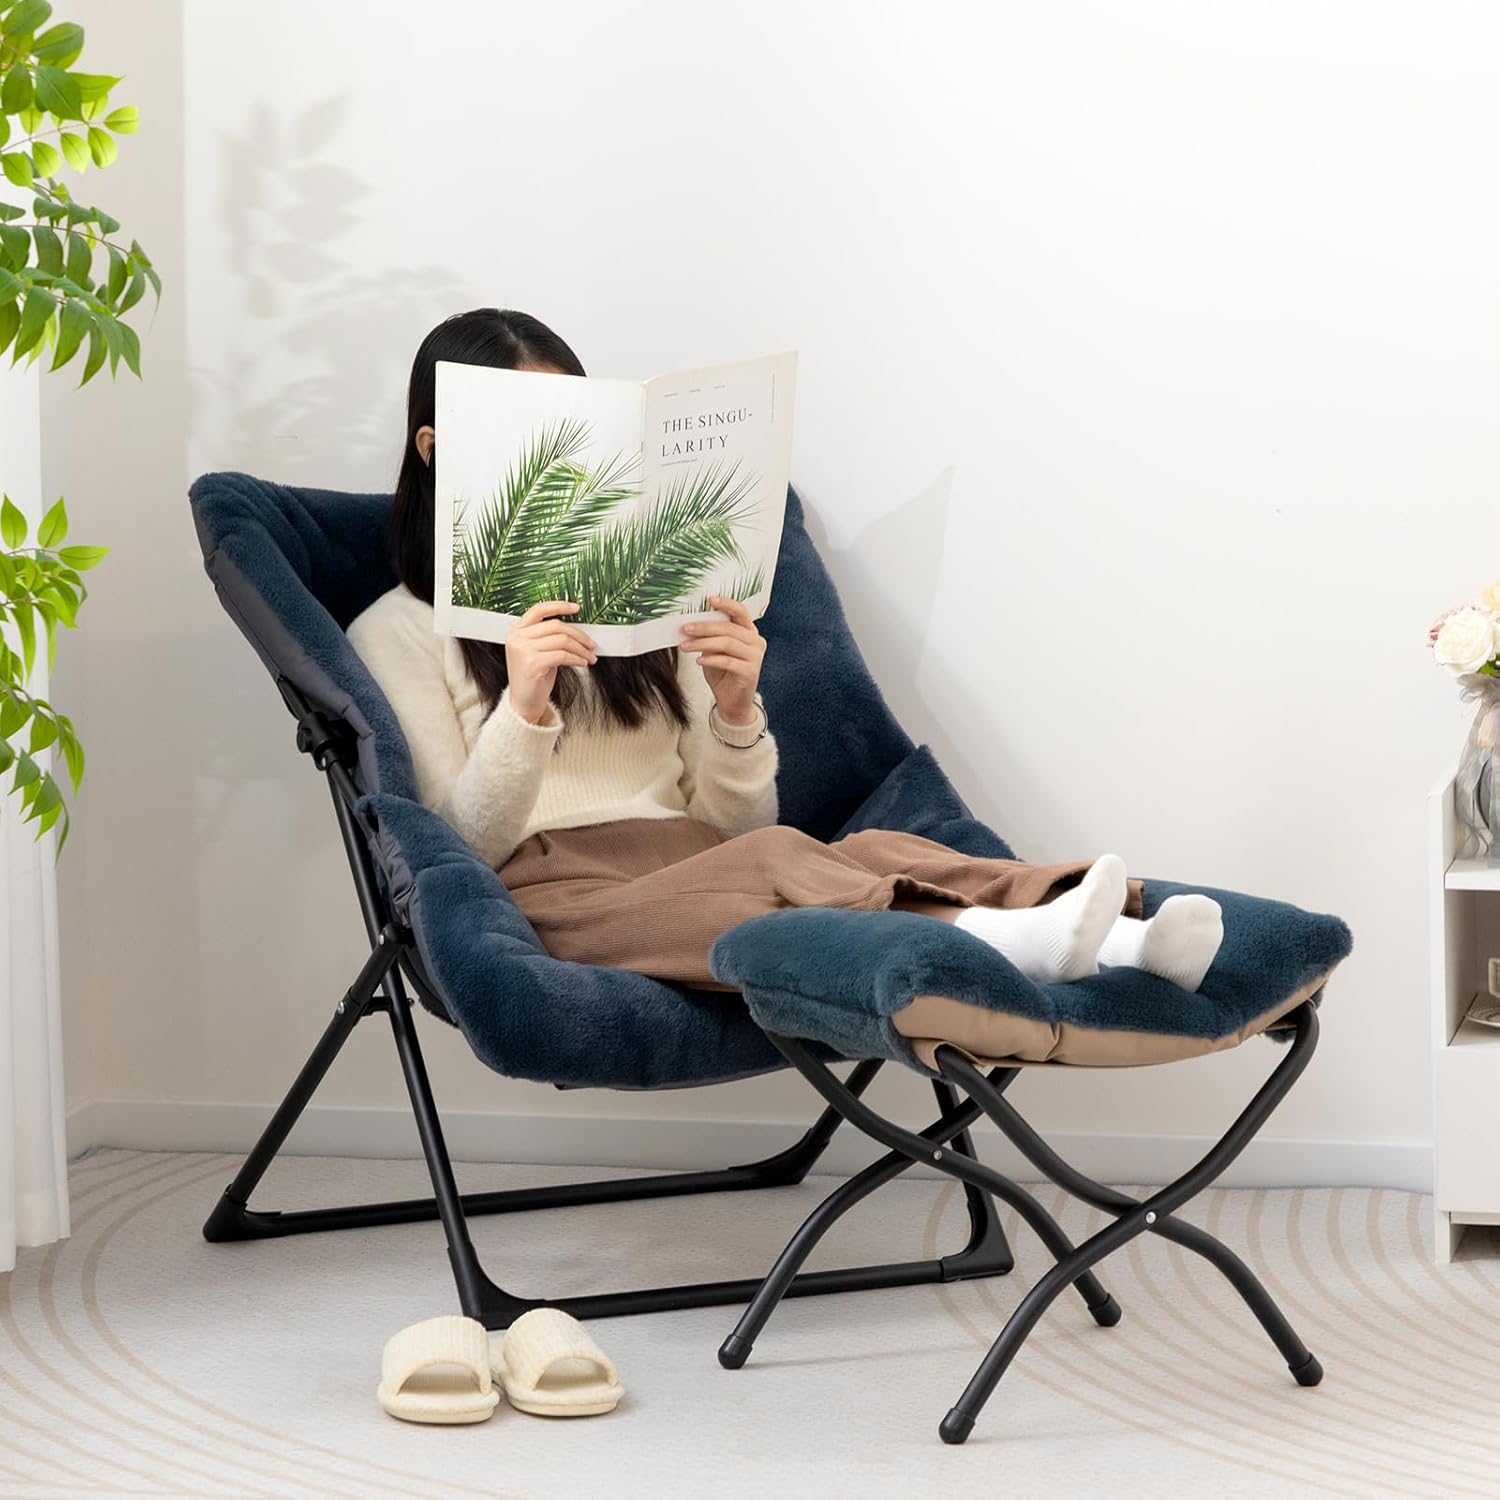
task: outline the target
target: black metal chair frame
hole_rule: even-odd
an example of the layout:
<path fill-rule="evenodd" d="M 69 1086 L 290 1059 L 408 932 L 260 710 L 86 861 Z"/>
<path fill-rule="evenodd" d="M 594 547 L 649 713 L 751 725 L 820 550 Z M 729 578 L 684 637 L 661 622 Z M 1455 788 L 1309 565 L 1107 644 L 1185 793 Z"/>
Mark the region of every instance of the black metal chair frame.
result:
<path fill-rule="evenodd" d="M 441 1219 L 462 1310 L 491 1328 L 504 1328 L 530 1308 L 553 1305 L 584 1319 L 746 1302 L 761 1283 L 755 1278 L 552 1298 L 518 1296 L 493 1282 L 482 1267 L 467 1225 L 471 1216 L 695 1194 L 790 1186 L 801 1182 L 825 1151 L 842 1118 L 838 1109 L 826 1108 L 796 1143 L 769 1158 L 727 1168 L 469 1194 L 459 1193 L 416 1031 L 406 980 L 430 1009 L 444 1011 L 408 929 L 398 920 L 379 878 L 359 812 L 352 751 L 344 725 L 317 710 L 289 681 L 277 683 L 298 724 L 296 741 L 327 779 L 372 950 L 294 1082 L 203 1226 L 204 1238 L 215 1243 Z M 434 1197 L 285 1212 L 252 1208 L 249 1199 L 357 1023 L 378 1012 L 388 1017 L 434 1191 Z M 1006 1273 L 1014 1262 L 990 1194 L 980 1186 L 966 1186 L 971 1233 L 962 1249 L 943 1258 L 811 1272 L 790 1279 L 780 1294 L 798 1296 L 950 1281 Z M 933 1139 L 973 1158 L 968 1128 L 981 1114 L 978 1104 L 959 1103 L 950 1084 L 934 1079 L 942 1115 L 929 1129 Z M 878 1059 L 856 1063 L 844 1087 L 858 1098 L 882 1066 Z M 879 1180 L 888 1180 L 912 1164 L 902 1159 Z"/>
<path fill-rule="evenodd" d="M 773 1034 L 772 1041 L 839 1115 L 889 1150 L 889 1154 L 838 1188 L 801 1228 L 783 1252 L 718 1353 L 722 1366 L 739 1369 L 810 1251 L 838 1214 L 873 1188 L 913 1164 L 924 1161 L 963 1184 L 967 1193 L 979 1188 L 1010 1204 L 1042 1241 L 1057 1263 L 1030 1289 L 1005 1324 L 960 1397 L 941 1422 L 938 1433 L 947 1444 L 962 1443 L 1024 1341 L 1054 1300 L 1072 1284 L 1098 1325 L 1109 1328 L 1120 1321 L 1120 1307 L 1095 1277 L 1092 1267 L 1142 1233 L 1156 1233 L 1205 1258 L 1226 1277 L 1262 1325 L 1300 1386 L 1317 1386 L 1324 1372 L 1255 1274 L 1234 1251 L 1201 1228 L 1175 1217 L 1174 1212 L 1212 1183 L 1244 1149 L 1308 1065 L 1318 1036 L 1317 1007 L 1310 998 L 1288 1015 L 1292 1041 L 1272 1073 L 1218 1141 L 1188 1171 L 1142 1200 L 1093 1181 L 1058 1155 L 1003 1096 L 1021 1068 L 996 1066 L 986 1075 L 957 1048 L 941 1044 L 934 1054 L 939 1073 L 988 1116 L 1034 1168 L 1082 1202 L 1115 1215 L 1114 1221 L 1077 1246 L 1032 1194 L 967 1154 L 944 1149 L 943 1133 L 934 1127 L 919 1133 L 905 1130 L 875 1112 L 802 1041 Z"/>
<path fill-rule="evenodd" d="M 722 1366 L 742 1367 L 759 1333 L 784 1297 L 958 1281 L 1008 1273 L 1015 1263 L 994 1202 L 1006 1202 L 1037 1234 L 1057 1262 L 1020 1302 L 939 1430 L 944 1442 L 961 1443 L 1015 1355 L 1044 1312 L 1071 1283 L 1099 1326 L 1117 1324 L 1122 1311 L 1093 1273 L 1094 1265 L 1141 1233 L 1157 1233 L 1206 1258 L 1224 1274 L 1264 1326 L 1300 1386 L 1317 1385 L 1321 1368 L 1249 1267 L 1226 1245 L 1173 1213 L 1214 1180 L 1246 1146 L 1307 1065 L 1317 1038 L 1317 1006 L 1308 1000 L 1287 1018 L 1294 1037 L 1275 1069 L 1224 1135 L 1189 1171 L 1141 1201 L 1096 1182 L 1060 1158 L 1002 1096 L 1021 1069 L 996 1066 L 986 1075 L 953 1046 L 938 1047 L 933 1087 L 941 1113 L 924 1131 L 908 1131 L 878 1114 L 861 1098 L 883 1061 L 861 1060 L 843 1080 L 806 1042 L 772 1034 L 771 1041 L 822 1097 L 826 1107 L 797 1142 L 769 1158 L 727 1168 L 469 1194 L 459 1193 L 421 1051 L 404 977 L 427 1007 L 445 1013 L 408 929 L 399 921 L 379 878 L 362 821 L 347 728 L 317 709 L 285 678 L 277 683 L 297 722 L 297 742 L 327 779 L 369 940 L 370 953 L 282 1102 L 202 1227 L 206 1240 L 225 1242 L 440 1219 L 462 1310 L 491 1328 L 504 1328 L 530 1308 L 553 1305 L 583 1319 L 747 1302 L 746 1310 L 718 1353 Z M 766 1277 L 550 1298 L 518 1296 L 491 1281 L 480 1262 L 467 1225 L 469 1216 L 792 1185 L 804 1180 L 844 1120 L 887 1149 L 886 1154 L 843 1182 L 806 1218 Z M 435 1196 L 288 1212 L 251 1208 L 251 1196 L 355 1026 L 378 1011 L 388 1017 Z M 969 1217 L 969 1239 L 956 1254 L 934 1259 L 806 1272 L 800 1268 L 830 1227 L 864 1197 L 921 1162 L 962 1184 Z M 1078 1199 L 1117 1217 L 1077 1247 L 1033 1194 L 977 1159 L 968 1127 L 987 1115 L 1033 1166 Z"/>

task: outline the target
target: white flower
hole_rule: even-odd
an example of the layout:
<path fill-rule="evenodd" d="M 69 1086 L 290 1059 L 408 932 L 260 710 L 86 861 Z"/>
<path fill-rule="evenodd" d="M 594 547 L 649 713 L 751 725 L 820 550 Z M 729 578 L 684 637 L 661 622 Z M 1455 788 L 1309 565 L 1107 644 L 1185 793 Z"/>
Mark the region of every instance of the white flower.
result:
<path fill-rule="evenodd" d="M 1477 605 L 1495 615 L 1500 616 L 1500 578 L 1491 583 L 1481 592 Z"/>
<path fill-rule="evenodd" d="M 1497 629 L 1495 617 L 1485 610 L 1474 607 L 1466 607 L 1455 612 L 1442 622 L 1433 647 L 1436 660 L 1456 674 L 1472 673 L 1493 659 L 1500 648 L 1500 633 Z"/>

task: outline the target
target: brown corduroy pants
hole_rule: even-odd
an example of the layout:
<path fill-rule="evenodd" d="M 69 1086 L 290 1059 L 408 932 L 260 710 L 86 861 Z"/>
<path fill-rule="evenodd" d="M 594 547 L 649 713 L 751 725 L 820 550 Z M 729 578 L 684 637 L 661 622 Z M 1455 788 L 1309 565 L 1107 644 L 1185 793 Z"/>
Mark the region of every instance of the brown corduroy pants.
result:
<path fill-rule="evenodd" d="M 499 873 L 553 958 L 622 969 L 696 987 L 726 989 L 711 978 L 708 957 L 713 942 L 729 928 L 758 915 L 794 907 L 878 910 L 908 903 L 1025 908 L 1042 904 L 1079 882 L 1090 861 L 1044 865 L 959 854 L 934 841 L 902 832 L 869 829 L 826 844 L 790 827 L 773 826 L 728 839 L 708 824 L 685 818 L 644 818 L 536 833 L 521 844 Z M 1124 914 L 1140 915 L 1141 886 L 1131 881 Z"/>

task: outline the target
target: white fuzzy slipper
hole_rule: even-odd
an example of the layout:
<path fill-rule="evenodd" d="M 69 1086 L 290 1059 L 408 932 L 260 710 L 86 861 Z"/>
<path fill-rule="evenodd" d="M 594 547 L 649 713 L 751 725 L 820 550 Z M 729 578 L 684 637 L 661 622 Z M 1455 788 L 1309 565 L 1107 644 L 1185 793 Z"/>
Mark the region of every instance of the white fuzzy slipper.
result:
<path fill-rule="evenodd" d="M 531 1414 L 572 1417 L 602 1414 L 614 1410 L 624 1393 L 611 1360 L 601 1351 L 579 1321 L 557 1308 L 536 1308 L 518 1317 L 503 1337 L 493 1336 L 490 1347 L 494 1375 L 512 1406 Z"/>
<path fill-rule="evenodd" d="M 385 1344 L 378 1398 L 385 1410 L 394 1417 L 413 1422 L 453 1424 L 481 1422 L 489 1418 L 499 1402 L 499 1393 L 493 1388 L 487 1331 L 477 1320 L 457 1315 L 445 1315 L 414 1324 L 395 1335 Z"/>

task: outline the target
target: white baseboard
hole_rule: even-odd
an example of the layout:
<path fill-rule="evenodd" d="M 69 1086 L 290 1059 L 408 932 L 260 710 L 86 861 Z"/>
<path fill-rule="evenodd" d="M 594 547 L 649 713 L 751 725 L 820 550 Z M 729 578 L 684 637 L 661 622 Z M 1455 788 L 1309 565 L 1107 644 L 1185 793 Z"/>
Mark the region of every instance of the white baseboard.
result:
<path fill-rule="evenodd" d="M 551 1115 L 449 1110 L 442 1117 L 447 1144 L 454 1160 L 667 1170 L 711 1168 L 765 1157 L 793 1143 L 802 1127 L 772 1122 Z M 95 1100 L 76 1107 L 68 1116 L 68 1156 L 103 1146 L 141 1150 L 246 1152 L 269 1120 L 272 1106 L 181 1101 Z M 1430 1193 L 1432 1172 L 1430 1143 L 1279 1139 L 1258 1137 L 1220 1179 L 1227 1187 L 1366 1186 Z M 1183 1172 L 1212 1145 L 1210 1137 L 1050 1133 L 1049 1142 L 1079 1169 L 1107 1183 L 1159 1184 Z M 286 1145 L 289 1154 L 407 1159 L 421 1156 L 411 1113 L 395 1107 L 347 1107 L 310 1105 Z M 856 1170 L 877 1154 L 873 1144 L 844 1126 L 818 1167 L 838 1174 Z M 1039 1177 L 991 1126 L 975 1130 L 984 1159 L 1022 1181 Z"/>

